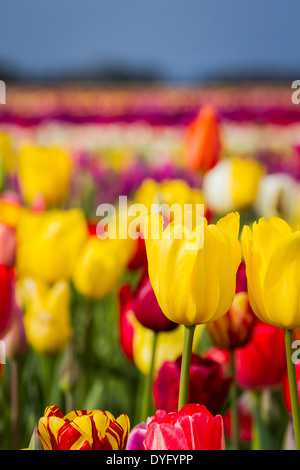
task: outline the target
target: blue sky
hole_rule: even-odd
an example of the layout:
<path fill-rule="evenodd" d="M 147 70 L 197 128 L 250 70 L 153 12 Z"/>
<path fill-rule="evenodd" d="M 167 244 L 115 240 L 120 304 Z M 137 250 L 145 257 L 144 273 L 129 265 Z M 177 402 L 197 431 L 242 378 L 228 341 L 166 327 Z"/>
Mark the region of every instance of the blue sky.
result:
<path fill-rule="evenodd" d="M 0 24 L 0 63 L 17 70 L 21 76 L 39 78 L 84 72 L 98 68 L 120 66 L 136 70 L 154 70 L 162 79 L 185 81 L 210 78 L 217 79 L 225 75 L 267 73 L 272 76 L 287 75 L 293 79 L 300 79 L 300 47 L 299 34 L 300 4 L 298 0 L 137 0 L 7 0 L 2 0 Z"/>

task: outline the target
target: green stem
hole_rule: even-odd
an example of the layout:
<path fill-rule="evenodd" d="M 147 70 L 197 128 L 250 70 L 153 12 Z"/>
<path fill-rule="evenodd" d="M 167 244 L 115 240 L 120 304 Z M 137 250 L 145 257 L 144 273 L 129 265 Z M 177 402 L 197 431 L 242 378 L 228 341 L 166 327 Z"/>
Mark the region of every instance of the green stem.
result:
<path fill-rule="evenodd" d="M 186 405 L 188 400 L 189 380 L 190 369 L 191 359 L 193 340 L 195 328 L 196 325 L 185 325 L 184 330 L 184 341 L 182 357 L 181 368 L 180 383 L 178 403 L 178 410 L 179 410 Z"/>
<path fill-rule="evenodd" d="M 85 339 L 83 359 L 82 370 L 86 371 L 85 372 L 85 391 L 86 393 L 90 384 L 91 364 L 92 342 L 93 323 L 95 303 L 92 299 L 87 299 L 86 303 L 85 320 Z"/>
<path fill-rule="evenodd" d="M 65 395 L 65 414 L 69 413 L 69 412 L 73 411 L 74 408 L 73 403 L 73 394 L 71 390 L 67 391 L 66 390 L 64 397 Z"/>
<path fill-rule="evenodd" d="M 157 332 L 153 332 L 153 339 L 151 356 L 150 369 L 148 374 L 145 378 L 145 386 L 143 396 L 143 400 L 141 408 L 141 421 L 146 421 L 149 415 L 151 409 L 152 399 L 152 387 L 154 371 L 155 357 L 156 348 L 157 344 L 158 334 Z"/>
<path fill-rule="evenodd" d="M 234 354 L 234 350 L 230 350 L 231 365 L 233 380 L 230 391 L 231 414 L 232 424 L 232 444 L 234 450 L 238 450 L 239 446 L 239 429 L 238 406 L 238 393 L 236 377 L 235 358 Z"/>
<path fill-rule="evenodd" d="M 293 330 L 284 330 L 287 363 L 288 375 L 290 394 L 292 413 L 293 422 L 295 439 L 296 450 L 300 450 L 300 412 L 298 391 L 296 373 L 295 365 L 293 363 L 291 359 L 291 354 L 293 338 Z"/>
<path fill-rule="evenodd" d="M 15 360 L 10 363 L 10 369 L 11 375 L 10 373 L 11 396 L 11 415 L 12 437 L 12 443 L 14 451 L 19 449 L 19 376 L 18 365 Z"/>

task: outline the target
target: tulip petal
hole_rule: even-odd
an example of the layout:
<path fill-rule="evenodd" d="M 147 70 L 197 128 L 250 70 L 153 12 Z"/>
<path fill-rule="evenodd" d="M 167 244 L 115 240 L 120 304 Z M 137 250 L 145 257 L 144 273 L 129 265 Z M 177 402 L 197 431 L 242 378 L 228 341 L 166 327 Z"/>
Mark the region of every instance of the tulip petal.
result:
<path fill-rule="evenodd" d="M 266 321 L 276 326 L 286 329 L 294 329 L 300 327 L 300 280 L 299 276 L 300 268 L 300 232 L 298 231 L 287 236 L 279 243 L 270 260 L 266 274 L 263 288 L 267 314 Z"/>

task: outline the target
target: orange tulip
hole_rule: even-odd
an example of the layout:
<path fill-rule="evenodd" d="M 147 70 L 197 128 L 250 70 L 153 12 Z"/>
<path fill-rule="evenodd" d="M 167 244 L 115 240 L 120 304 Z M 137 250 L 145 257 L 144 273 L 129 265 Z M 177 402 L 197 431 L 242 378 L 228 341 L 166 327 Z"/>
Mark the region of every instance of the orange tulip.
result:
<path fill-rule="evenodd" d="M 221 148 L 221 143 L 219 127 L 214 110 L 209 105 L 200 110 L 196 118 L 189 127 L 186 135 L 184 147 L 187 164 L 191 170 L 197 170 L 204 173 L 214 167 L 219 160 Z"/>

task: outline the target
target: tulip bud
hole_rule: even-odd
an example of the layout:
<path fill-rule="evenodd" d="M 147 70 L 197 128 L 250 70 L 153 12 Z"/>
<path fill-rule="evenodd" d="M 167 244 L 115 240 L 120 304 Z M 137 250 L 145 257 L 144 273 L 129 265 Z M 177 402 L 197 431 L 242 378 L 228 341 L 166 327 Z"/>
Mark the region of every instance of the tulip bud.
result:
<path fill-rule="evenodd" d="M 229 349 L 233 349 L 244 346 L 250 341 L 256 320 L 249 303 L 247 292 L 240 292 L 235 295 L 232 306 L 224 316 L 215 321 L 208 323 L 207 328 L 208 333 L 213 343 L 221 348 Z"/>
<path fill-rule="evenodd" d="M 36 198 L 42 196 L 47 208 L 59 204 L 65 201 L 69 191 L 71 172 L 71 156 L 59 148 L 48 148 L 29 145 L 21 148 L 18 157 L 18 175 L 21 191 L 25 201 L 31 206 Z"/>
<path fill-rule="evenodd" d="M 215 360 L 200 356 L 196 354 L 192 354 L 190 370 L 189 391 L 188 402 L 202 404 L 213 414 L 219 412 L 220 408 L 228 394 L 232 381 L 232 377 L 225 377 L 221 364 Z M 175 412 L 178 408 L 178 396 L 180 379 L 181 361 L 181 356 L 175 361 L 166 361 L 159 370 L 153 385 L 153 390 L 154 402 L 157 409 L 163 409 L 168 412 Z"/>
<path fill-rule="evenodd" d="M 133 307 L 134 312 L 137 318 L 141 324 L 145 327 L 157 332 L 162 331 L 169 331 L 177 327 L 178 325 L 167 318 L 163 313 L 158 303 L 156 298 L 150 281 L 148 275 L 141 280 L 141 281 L 134 296 Z"/>
<path fill-rule="evenodd" d="M 131 289 L 129 285 L 125 284 L 120 287 L 119 293 L 119 311 L 120 309 L 119 318 L 119 334 L 120 344 L 123 352 L 127 358 L 131 361 L 133 361 L 133 342 L 134 330 L 130 317 L 134 315 L 132 308 L 132 302 L 133 294 Z"/>
<path fill-rule="evenodd" d="M 207 106 L 200 110 L 199 114 L 193 121 L 188 128 L 185 140 L 185 154 L 187 162 L 187 166 L 192 170 L 197 170 L 203 172 L 207 171 L 214 167 L 220 158 L 221 146 L 220 132 L 216 116 L 213 108 Z"/>
<path fill-rule="evenodd" d="M 15 279 L 14 269 L 11 267 L 7 267 L 3 265 L 0 265 L 0 328 L 0 338 L 4 336 L 8 330 L 11 323 L 14 305 Z"/>

